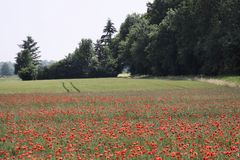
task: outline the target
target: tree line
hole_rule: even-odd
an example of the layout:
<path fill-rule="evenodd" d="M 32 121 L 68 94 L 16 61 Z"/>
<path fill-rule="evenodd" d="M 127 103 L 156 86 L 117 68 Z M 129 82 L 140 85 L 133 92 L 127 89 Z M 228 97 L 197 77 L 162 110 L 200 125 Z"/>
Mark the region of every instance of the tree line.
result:
<path fill-rule="evenodd" d="M 87 77 L 104 77 L 115 76 L 123 71 L 123 69 L 128 70 L 134 75 L 139 74 L 143 74 L 160 76 L 171 75 L 224 75 L 228 74 L 235 75 L 240 75 L 240 0 L 156 0 L 151 3 L 147 3 L 147 13 L 141 15 L 137 14 L 128 15 L 117 33 L 112 21 L 109 19 L 103 30 L 103 35 L 94 43 L 89 39 L 82 39 L 75 51 L 67 56 L 63 59 L 49 66 L 45 67 L 38 66 L 38 57 L 36 44 L 32 43 L 32 48 L 27 51 L 31 61 L 29 61 L 27 67 L 23 65 L 19 68 L 26 68 L 18 70 L 18 57 L 25 54 L 26 46 L 19 46 L 23 49 L 17 56 L 15 69 L 20 76 L 29 73 L 33 73 L 31 79 L 37 79 L 76 78 Z"/>

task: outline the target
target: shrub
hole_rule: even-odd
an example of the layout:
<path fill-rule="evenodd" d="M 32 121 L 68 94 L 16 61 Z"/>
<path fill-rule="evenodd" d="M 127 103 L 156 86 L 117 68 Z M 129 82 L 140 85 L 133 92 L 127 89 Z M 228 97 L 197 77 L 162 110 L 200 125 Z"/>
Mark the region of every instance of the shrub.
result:
<path fill-rule="evenodd" d="M 35 80 L 37 76 L 37 71 L 35 66 L 33 65 L 31 65 L 31 66 L 23 68 L 22 68 L 19 70 L 18 75 L 22 80 Z"/>

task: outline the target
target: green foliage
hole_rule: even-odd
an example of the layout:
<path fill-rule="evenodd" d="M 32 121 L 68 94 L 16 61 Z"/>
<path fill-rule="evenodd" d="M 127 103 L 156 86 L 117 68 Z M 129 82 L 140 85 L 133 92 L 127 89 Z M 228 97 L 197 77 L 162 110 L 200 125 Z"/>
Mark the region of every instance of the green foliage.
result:
<path fill-rule="evenodd" d="M 117 70 L 116 70 L 119 74 L 125 67 L 129 67 L 132 63 L 132 57 L 130 49 L 131 49 L 131 46 L 134 41 L 134 39 L 129 38 L 129 34 L 133 27 L 138 23 L 140 23 L 141 19 L 141 16 L 135 13 L 131 15 L 128 15 L 125 21 L 121 25 L 119 33 L 115 36 L 111 43 L 110 47 L 113 53 L 113 58 L 116 60 Z"/>
<path fill-rule="evenodd" d="M 93 45 L 91 40 L 89 39 L 82 39 L 80 43 L 79 42 L 79 47 L 75 49 L 72 59 L 73 60 L 72 67 L 75 68 L 75 73 L 73 74 L 78 74 L 83 76 L 84 77 L 88 77 L 89 71 L 90 73 L 91 62 L 93 55 Z"/>
<path fill-rule="evenodd" d="M 147 53 L 145 50 L 145 49 L 149 42 L 148 34 L 150 34 L 151 30 L 150 26 L 149 25 L 148 20 L 143 17 L 142 17 L 139 22 L 135 23 L 132 27 L 128 35 L 127 43 L 129 43 L 128 46 L 130 46 L 129 50 L 130 52 L 131 62 L 127 65 L 131 67 L 130 68 L 131 73 L 136 74 L 146 74 L 150 73 L 151 63 L 147 58 Z"/>
<path fill-rule="evenodd" d="M 105 27 L 103 31 L 104 35 L 102 35 L 100 40 L 97 40 L 97 41 L 94 48 L 95 48 L 95 52 L 94 61 L 95 66 L 93 68 L 91 73 L 90 73 L 92 77 L 104 77 L 115 76 L 117 75 L 116 62 L 115 58 L 113 54 L 114 47 L 112 39 L 112 35 L 117 31 L 115 27 L 114 28 L 114 24 L 109 18 Z"/>
<path fill-rule="evenodd" d="M 36 67 L 39 63 L 39 58 L 41 57 L 37 54 L 41 53 L 38 51 L 39 47 L 35 46 L 38 44 L 31 38 L 33 37 L 28 36 L 27 39 L 22 42 L 24 43 L 18 46 L 22 49 L 19 53 L 17 53 L 15 68 L 15 73 L 19 75 L 19 77 L 23 80 L 32 80 L 36 79 Z"/>
<path fill-rule="evenodd" d="M 35 80 L 37 76 L 37 71 L 35 66 L 34 65 L 30 65 L 30 66 L 22 68 L 18 71 L 18 73 L 19 77 L 23 80 Z"/>
<path fill-rule="evenodd" d="M 139 21 L 140 17 L 141 16 L 135 13 L 134 14 L 128 15 L 125 20 L 126 21 L 122 23 L 120 27 L 119 35 L 121 40 L 125 40 L 130 31 L 131 27 L 136 23 Z"/>
<path fill-rule="evenodd" d="M 38 65 L 40 63 L 39 58 L 40 58 L 39 53 L 40 53 L 39 49 L 40 48 L 35 45 L 37 45 L 37 41 L 36 43 L 31 36 L 27 36 L 27 40 L 23 40 L 23 44 L 19 45 L 19 46 L 22 50 L 27 52 L 29 53 L 32 60 L 32 62 L 34 65 Z"/>
<path fill-rule="evenodd" d="M 150 21 L 151 24 L 157 24 L 161 23 L 163 19 L 164 19 L 166 15 L 167 17 L 167 13 L 170 9 L 174 9 L 179 7 L 178 6 L 183 0 L 156 0 L 152 3 L 148 2 L 150 3 L 147 4 L 148 8 L 147 12 L 147 16 Z"/>
<path fill-rule="evenodd" d="M 170 24 L 167 17 L 165 17 L 165 20 L 159 25 L 154 25 L 152 31 L 150 35 L 150 41 L 146 49 L 148 53 L 148 57 L 150 62 L 152 62 L 151 72 L 155 75 L 178 75 L 179 73 L 179 66 L 177 56 L 177 52 L 176 39 L 175 34 L 173 30 L 168 27 L 172 24 Z M 169 16 L 170 18 L 170 13 Z"/>
<path fill-rule="evenodd" d="M 93 47 L 91 40 L 85 40 L 81 42 L 78 48 L 64 59 L 56 63 L 50 67 L 41 68 L 39 75 L 44 78 L 68 78 L 91 77 L 103 77 L 114 76 L 126 69 L 130 71 L 132 75 L 158 75 L 156 76 L 176 75 L 240 75 L 240 69 L 240 4 L 239 0 L 230 0 L 226 1 L 220 0 L 156 0 L 147 4 L 148 9 L 146 14 L 141 15 L 135 14 L 128 15 L 125 20 L 121 25 L 119 32 L 113 37 L 116 30 L 110 18 L 103 30 L 103 34 Z M 28 63 L 27 56 L 24 61 Z"/>
<path fill-rule="evenodd" d="M 117 31 L 115 27 L 114 28 L 114 23 L 109 19 L 108 18 L 107 24 L 104 28 L 103 33 L 105 33 L 105 34 L 101 36 L 101 42 L 105 44 L 103 45 L 109 45 L 107 44 L 111 43 L 112 35 Z"/>
<path fill-rule="evenodd" d="M 18 53 L 17 54 L 15 67 L 15 71 L 17 74 L 20 69 L 21 71 L 21 68 L 25 68 L 29 66 L 32 62 L 32 59 L 28 51 L 24 50 Z"/>
<path fill-rule="evenodd" d="M 116 31 L 114 25 L 110 19 L 109 19 L 106 26 L 105 26 L 103 31 L 104 35 L 102 36 L 100 40 L 97 40 L 96 44 L 93 45 L 92 40 L 88 39 L 82 39 L 78 46 L 73 53 L 70 54 L 62 60 L 53 64 L 48 67 L 43 67 L 39 68 L 38 79 L 51 79 L 72 78 L 76 78 L 99 77 L 103 77 L 116 76 L 118 72 L 117 73 L 117 69 L 116 61 L 114 58 L 112 50 L 112 36 Z"/>
<path fill-rule="evenodd" d="M 223 1 L 215 0 L 156 0 L 152 3 L 148 3 L 148 10 L 147 14 L 140 16 L 136 22 L 128 16 L 122 25 L 119 33 L 115 38 L 114 55 L 117 55 L 118 65 L 122 68 L 128 66 L 133 74 L 173 75 L 195 75 L 200 74 L 211 75 L 236 74 L 240 74 L 240 44 L 239 38 L 240 24 L 239 12 L 240 4 L 238 0 Z"/>
<path fill-rule="evenodd" d="M 105 46 L 102 51 L 102 58 L 98 57 L 97 62 L 98 63 L 97 66 L 97 70 L 96 70 L 97 72 L 95 76 L 99 77 L 103 77 L 116 76 L 117 74 L 115 70 L 116 68 L 116 62 L 112 55 L 112 53 L 109 47 L 107 46 Z M 94 74 L 93 75 L 94 77 Z"/>

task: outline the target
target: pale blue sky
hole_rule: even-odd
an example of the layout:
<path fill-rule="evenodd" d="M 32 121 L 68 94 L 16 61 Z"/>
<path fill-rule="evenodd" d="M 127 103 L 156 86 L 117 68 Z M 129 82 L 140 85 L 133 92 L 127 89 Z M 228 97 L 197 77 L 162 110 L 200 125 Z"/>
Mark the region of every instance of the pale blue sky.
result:
<path fill-rule="evenodd" d="M 48 60 L 59 60 L 65 57 L 69 53 L 73 52 L 82 38 L 90 38 L 94 41 L 100 37 L 104 26 L 109 18 L 113 21 L 118 31 L 120 26 L 128 14 L 135 13 L 145 13 L 147 10 L 146 3 L 150 0 L 0 0 L 0 61 L 10 61 L 14 62 L 14 58 L 19 50 L 17 44 L 21 44 L 22 40 L 26 39 L 26 36 L 31 35 L 35 41 L 37 41 L 41 51 L 41 59 Z"/>

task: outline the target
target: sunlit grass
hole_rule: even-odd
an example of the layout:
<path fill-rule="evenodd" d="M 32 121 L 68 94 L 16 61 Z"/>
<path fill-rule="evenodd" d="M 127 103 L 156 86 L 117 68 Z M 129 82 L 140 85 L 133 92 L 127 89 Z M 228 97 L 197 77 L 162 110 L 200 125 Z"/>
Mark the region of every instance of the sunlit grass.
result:
<path fill-rule="evenodd" d="M 130 91 L 152 91 L 168 89 L 178 89 L 209 88 L 213 88 L 218 87 L 215 85 L 197 81 L 187 80 L 179 80 L 157 79 L 143 79 L 121 78 L 99 78 L 97 79 L 72 79 L 64 80 L 66 79 L 54 80 L 47 80 L 27 81 L 13 80 L 9 81 L 5 80 L 0 82 L 0 93 L 65 93 L 69 90 L 71 93 L 86 92 L 107 92 Z M 75 88 L 70 84 L 72 83 L 75 87 Z M 64 83 L 64 88 L 63 86 Z"/>

